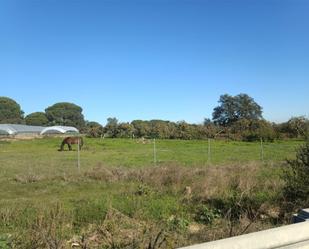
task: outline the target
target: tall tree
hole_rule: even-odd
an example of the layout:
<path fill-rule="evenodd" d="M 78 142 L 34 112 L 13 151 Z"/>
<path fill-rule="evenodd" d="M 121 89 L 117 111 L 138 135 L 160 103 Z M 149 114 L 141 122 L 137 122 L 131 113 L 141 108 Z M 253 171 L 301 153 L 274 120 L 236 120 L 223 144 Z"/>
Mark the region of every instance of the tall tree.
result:
<path fill-rule="evenodd" d="M 72 126 L 76 127 L 80 129 L 84 127 L 85 123 L 83 114 L 82 113 L 82 108 L 76 104 L 64 102 L 60 102 L 62 103 L 57 103 L 45 109 L 46 115 L 51 125 L 61 125 Z"/>
<path fill-rule="evenodd" d="M 213 121 L 217 124 L 225 126 L 228 126 L 237 121 L 241 119 L 257 120 L 262 118 L 262 107 L 255 102 L 254 99 L 246 94 L 241 94 L 234 96 L 229 95 L 225 94 L 220 96 L 219 103 L 220 105 L 214 108 L 213 115 Z"/>
<path fill-rule="evenodd" d="M 25 121 L 27 125 L 33 125 L 44 126 L 48 124 L 48 120 L 45 113 L 43 112 L 35 112 L 30 114 L 25 117 Z"/>
<path fill-rule="evenodd" d="M 309 129 L 309 120 L 304 116 L 301 116 L 297 117 L 293 117 L 286 123 L 288 123 L 288 127 L 291 133 L 295 135 L 295 137 L 308 137 Z"/>
<path fill-rule="evenodd" d="M 11 123 L 16 124 L 23 123 L 23 116 L 24 112 L 21 109 L 20 105 L 14 100 L 10 98 L 6 97 L 0 97 L 0 123 Z"/>
<path fill-rule="evenodd" d="M 107 119 L 107 123 L 105 127 L 104 128 L 105 131 L 108 137 L 112 137 L 113 138 L 117 137 L 118 131 L 118 122 L 117 118 L 113 117 L 114 118 L 110 117 Z"/>

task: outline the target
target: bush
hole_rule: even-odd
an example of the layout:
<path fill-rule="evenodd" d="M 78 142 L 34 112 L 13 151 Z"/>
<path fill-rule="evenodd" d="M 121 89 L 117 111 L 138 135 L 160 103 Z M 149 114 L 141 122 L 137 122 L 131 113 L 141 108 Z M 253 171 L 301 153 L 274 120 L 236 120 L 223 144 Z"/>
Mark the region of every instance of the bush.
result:
<path fill-rule="evenodd" d="M 82 132 L 86 133 L 87 137 L 97 138 L 103 136 L 104 134 L 104 130 L 102 125 L 96 122 L 87 122 L 86 125 L 82 131 Z"/>
<path fill-rule="evenodd" d="M 234 136 L 235 139 L 241 139 L 245 141 L 258 141 L 262 138 L 264 141 L 268 141 L 272 142 L 276 138 L 276 134 L 272 124 L 264 120 L 253 120 L 241 119 L 234 123 L 231 127 L 231 131 Z"/>
<path fill-rule="evenodd" d="M 214 220 L 221 217 L 221 211 L 215 208 L 210 208 L 204 205 L 201 205 L 198 209 L 197 213 L 195 217 L 195 220 L 200 223 L 207 224 L 212 224 Z"/>
<path fill-rule="evenodd" d="M 308 205 L 309 203 L 309 146 L 309 142 L 299 148 L 296 155 L 296 160 L 287 160 L 288 166 L 284 171 L 283 178 L 285 184 L 283 194 L 286 201 L 292 203 L 293 206 L 298 205 Z"/>
<path fill-rule="evenodd" d="M 189 221 L 185 218 L 183 217 L 173 216 L 172 216 L 168 219 L 167 224 L 169 229 L 173 231 L 177 231 L 181 232 L 186 230 L 187 229 L 189 225 Z"/>

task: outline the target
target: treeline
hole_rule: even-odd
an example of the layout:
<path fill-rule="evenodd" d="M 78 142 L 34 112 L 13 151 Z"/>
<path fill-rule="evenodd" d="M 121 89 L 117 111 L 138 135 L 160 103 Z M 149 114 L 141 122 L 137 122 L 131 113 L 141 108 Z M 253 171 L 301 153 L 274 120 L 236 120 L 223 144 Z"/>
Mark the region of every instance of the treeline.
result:
<path fill-rule="evenodd" d="M 76 127 L 80 129 L 84 127 L 86 123 L 83 116 L 81 107 L 75 104 L 65 102 L 57 103 L 53 105 L 46 108 L 44 112 L 35 112 L 25 116 L 19 104 L 14 100 L 7 97 L 0 97 L 0 123 L 17 124 L 23 124 L 40 126 L 63 125 L 68 126 L 72 126 Z"/>
<path fill-rule="evenodd" d="M 246 94 L 240 94 L 233 96 L 226 94 L 220 96 L 219 105 L 215 107 L 212 115 L 212 119 L 205 119 L 203 124 L 190 124 L 184 121 L 175 122 L 160 120 L 135 120 L 131 122 L 120 122 L 115 118 L 108 118 L 105 127 L 97 122 L 85 120 L 80 106 L 72 103 L 63 102 L 55 104 L 46 108 L 44 112 L 35 112 L 25 116 L 19 104 L 15 101 L 6 97 L 0 97 L 0 123 L 11 123 L 46 126 L 53 125 L 61 125 L 77 127 L 80 131 L 90 137 L 131 138 L 149 138 L 172 139 L 204 139 L 208 138 L 227 139 L 249 141 L 254 141 L 262 139 L 266 141 L 272 141 L 276 139 L 296 138 L 301 139 L 308 139 L 309 135 L 309 120 L 303 116 L 291 118 L 289 121 L 279 124 L 269 122 L 262 117 L 262 107 Z"/>
<path fill-rule="evenodd" d="M 211 138 L 250 141 L 256 141 L 262 139 L 265 141 L 272 141 L 280 139 L 289 139 L 293 138 L 302 139 L 308 139 L 309 123 L 308 119 L 301 117 L 293 117 L 287 122 L 279 124 L 269 122 L 265 120 L 255 120 L 241 119 L 229 126 L 222 126 L 208 120 L 205 120 L 204 124 L 189 124 L 184 121 L 174 122 L 159 120 L 153 120 L 147 121 L 139 120 L 135 120 L 131 122 L 120 122 L 115 118 L 109 118 L 106 125 L 104 127 L 97 123 L 93 122 L 87 123 L 86 128 L 86 132 L 88 136 L 95 137 L 126 138 L 148 138 L 171 139 L 185 139 L 189 140 L 194 139 L 204 139 Z"/>

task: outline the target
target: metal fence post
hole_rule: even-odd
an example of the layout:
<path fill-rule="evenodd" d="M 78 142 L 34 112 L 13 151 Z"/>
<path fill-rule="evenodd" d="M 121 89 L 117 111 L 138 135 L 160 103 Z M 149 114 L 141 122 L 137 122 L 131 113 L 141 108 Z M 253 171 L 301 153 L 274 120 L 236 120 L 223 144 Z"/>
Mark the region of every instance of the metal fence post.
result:
<path fill-rule="evenodd" d="M 208 152 L 207 163 L 210 164 L 211 162 L 211 144 L 210 143 L 211 141 L 208 137 Z"/>
<path fill-rule="evenodd" d="M 153 159 L 154 165 L 155 167 L 157 163 L 156 148 L 156 141 L 154 137 L 153 142 Z"/>
<path fill-rule="evenodd" d="M 77 163 L 78 171 L 80 174 L 80 138 L 79 136 L 78 141 L 77 156 Z"/>
<path fill-rule="evenodd" d="M 264 151 L 263 144 L 263 140 L 264 139 L 260 138 L 260 158 L 263 163 L 264 159 Z"/>

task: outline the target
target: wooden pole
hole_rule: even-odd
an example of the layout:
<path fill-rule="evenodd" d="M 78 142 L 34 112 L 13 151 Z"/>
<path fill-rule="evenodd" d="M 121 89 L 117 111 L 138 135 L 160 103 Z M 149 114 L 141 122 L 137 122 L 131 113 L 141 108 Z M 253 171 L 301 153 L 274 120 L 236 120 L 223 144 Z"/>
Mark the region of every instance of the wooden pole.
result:
<path fill-rule="evenodd" d="M 154 165 L 155 167 L 157 163 L 156 148 L 156 141 L 154 137 L 153 142 L 153 157 Z"/>
<path fill-rule="evenodd" d="M 79 136 L 78 141 L 77 156 L 77 163 L 78 171 L 80 174 L 80 138 Z"/>
<path fill-rule="evenodd" d="M 209 165 L 211 162 L 211 148 L 210 139 L 208 139 L 208 154 L 207 161 Z"/>
<path fill-rule="evenodd" d="M 263 163 L 264 159 L 264 151 L 263 144 L 263 140 L 264 139 L 260 138 L 260 158 Z"/>

